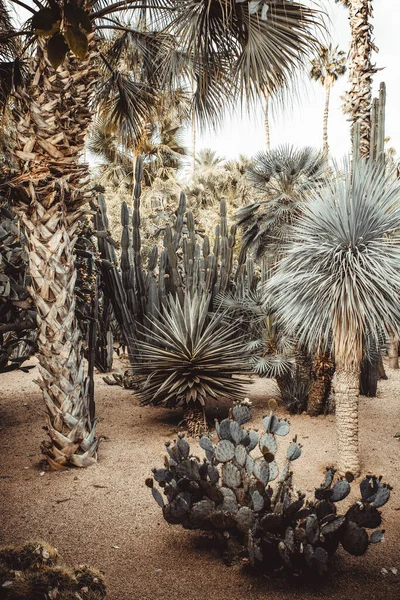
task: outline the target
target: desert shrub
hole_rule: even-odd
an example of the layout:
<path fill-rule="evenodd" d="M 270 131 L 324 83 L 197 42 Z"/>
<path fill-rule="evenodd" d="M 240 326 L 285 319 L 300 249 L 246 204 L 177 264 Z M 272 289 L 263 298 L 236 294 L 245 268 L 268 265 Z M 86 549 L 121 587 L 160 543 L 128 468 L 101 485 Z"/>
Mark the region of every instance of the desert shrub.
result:
<path fill-rule="evenodd" d="M 292 463 L 301 456 L 301 446 L 294 438 L 287 448 L 283 467 L 280 471 L 276 460 L 277 440 L 290 432 L 290 424 L 274 415 L 275 401 L 270 401 L 270 412 L 263 420 L 264 431 L 247 430 L 242 426 L 251 419 L 251 410 L 248 403 L 244 402 L 234 405 L 231 416 L 216 425 L 218 441 L 214 446 L 209 437 L 203 436 L 199 442 L 206 455 L 203 461 L 191 454 L 189 444 L 181 434 L 172 445 L 166 444 L 167 455 L 164 467 L 153 470 L 153 477 L 146 480 L 168 523 L 181 525 L 185 528 L 211 531 L 222 543 L 225 558 L 248 557 L 250 564 L 272 572 L 285 570 L 298 575 L 303 573 L 323 575 L 328 570 L 329 560 L 340 545 L 349 553 L 356 556 L 364 555 L 370 545 L 383 540 L 383 531 L 376 530 L 382 523 L 379 509 L 389 500 L 390 488 L 379 479 L 369 475 L 360 484 L 361 499 L 355 503 L 343 514 L 338 514 L 337 504 L 350 494 L 350 483 L 344 478 L 336 478 L 334 468 L 327 468 L 324 483 L 316 490 L 313 498 L 306 498 L 305 494 L 294 491 Z M 154 479 L 162 489 L 163 495 L 154 484 Z M 370 536 L 367 529 L 375 530 Z"/>
<path fill-rule="evenodd" d="M 0 548 L 0 597 L 6 600 L 46 600 L 50 599 L 65 600 L 79 599 L 84 600 L 103 600 L 106 596 L 106 590 L 102 573 L 85 565 L 81 565 L 73 569 L 66 568 L 59 565 L 60 558 L 56 549 L 44 542 L 34 541 L 19 547 L 11 546 Z"/>

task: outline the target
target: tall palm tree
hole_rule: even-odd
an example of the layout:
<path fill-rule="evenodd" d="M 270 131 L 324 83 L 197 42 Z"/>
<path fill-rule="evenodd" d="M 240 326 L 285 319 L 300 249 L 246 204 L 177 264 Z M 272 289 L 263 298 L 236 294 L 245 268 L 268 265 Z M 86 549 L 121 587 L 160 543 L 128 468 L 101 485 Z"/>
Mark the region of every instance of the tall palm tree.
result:
<path fill-rule="evenodd" d="M 15 208 L 25 226 L 32 282 L 31 293 L 38 310 L 40 382 L 47 408 L 47 425 L 50 441 L 43 448 L 51 465 L 56 468 L 69 464 L 85 466 L 97 460 L 96 424 L 89 419 L 82 347 L 79 328 L 75 316 L 74 286 L 76 277 L 73 252 L 79 222 L 93 193 L 89 184 L 88 166 L 81 161 L 87 132 L 93 115 L 108 115 L 123 141 L 128 143 L 141 133 L 157 102 L 158 90 L 186 81 L 194 74 L 196 83 L 194 105 L 201 119 L 217 120 L 222 108 L 242 96 L 250 98 L 267 88 L 272 92 L 290 81 L 297 68 L 306 62 L 316 45 L 315 26 L 320 23 L 319 13 L 298 3 L 277 0 L 267 13 L 249 3 L 217 0 L 148 0 L 142 1 L 84 0 L 78 4 L 68 0 L 35 0 L 32 6 L 21 0 L 9 0 L 14 6 L 24 8 L 32 15 L 19 32 L 12 30 L 3 1 L 0 5 L 0 75 L 11 54 L 13 58 L 4 90 L 18 87 L 12 98 L 18 135 L 15 153 L 19 163 L 19 175 L 4 183 L 12 195 Z M 18 86 L 18 68 L 22 59 L 29 63 L 30 75 L 24 87 Z M 144 31 L 137 16 L 143 17 L 143 10 L 149 11 L 153 29 Z M 24 40 L 18 48 L 15 40 Z M 124 67 L 131 64 L 129 75 Z"/>
<path fill-rule="evenodd" d="M 382 333 L 391 331 L 398 335 L 400 327 L 400 276 L 398 268 L 400 257 L 400 181 L 388 178 L 380 166 L 362 161 L 354 165 L 353 170 L 347 167 L 345 175 L 338 171 L 337 176 L 320 192 L 314 192 L 312 201 L 304 208 L 303 214 L 293 229 L 293 244 L 267 286 L 267 294 L 287 330 L 297 335 L 300 341 L 312 351 L 325 351 L 332 343 L 336 366 L 336 417 L 338 444 L 338 465 L 341 472 L 349 471 L 355 475 L 360 473 L 360 460 L 358 438 L 358 400 L 360 367 L 366 335 L 378 345 Z"/>
<path fill-rule="evenodd" d="M 338 46 L 334 47 L 331 44 L 327 47 L 321 46 L 317 56 L 311 62 L 310 78 L 320 82 L 325 87 L 325 103 L 323 121 L 323 150 L 326 155 L 329 150 L 328 141 L 328 126 L 329 108 L 331 88 L 340 76 L 344 75 L 346 71 L 346 54 L 342 51 L 338 50 Z"/>
<path fill-rule="evenodd" d="M 370 152 L 371 107 L 372 101 L 372 77 L 377 72 L 372 60 L 372 52 L 377 51 L 373 39 L 373 27 L 370 21 L 373 13 L 372 0 L 334 0 L 348 8 L 351 34 L 351 43 L 349 55 L 348 79 L 350 87 L 345 97 L 344 111 L 350 114 L 352 124 L 360 121 L 360 131 L 361 135 L 360 146 L 360 154 L 362 158 L 367 158 Z"/>
<path fill-rule="evenodd" d="M 308 198 L 311 188 L 320 187 L 325 178 L 326 164 L 326 159 L 322 153 L 308 147 L 298 149 L 293 146 L 283 145 L 268 153 L 260 152 L 254 157 L 253 162 L 247 173 L 248 180 L 258 194 L 260 199 L 239 209 L 235 216 L 238 226 L 242 228 L 242 248 L 241 252 L 243 261 L 248 251 L 254 252 L 256 257 L 267 256 L 274 260 L 278 260 L 284 252 L 293 221 L 300 212 Z"/>

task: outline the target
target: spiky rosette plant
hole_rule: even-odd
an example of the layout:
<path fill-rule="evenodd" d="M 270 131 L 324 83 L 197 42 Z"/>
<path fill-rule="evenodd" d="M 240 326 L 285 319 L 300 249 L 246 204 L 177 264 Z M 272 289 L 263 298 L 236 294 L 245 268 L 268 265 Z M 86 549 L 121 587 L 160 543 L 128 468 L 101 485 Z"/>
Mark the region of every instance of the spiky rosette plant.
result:
<path fill-rule="evenodd" d="M 337 515 L 337 504 L 350 494 L 350 483 L 345 479 L 335 480 L 334 468 L 327 468 L 325 481 L 315 492 L 314 498 L 306 499 L 306 495 L 295 491 L 292 480 L 292 462 L 301 456 L 301 446 L 294 438 L 287 448 L 283 468 L 279 470 L 277 458 L 277 438 L 289 435 L 290 424 L 274 415 L 275 402 L 270 400 L 270 412 L 263 420 L 264 429 L 261 433 L 242 427 L 253 416 L 247 401 L 233 405 L 231 417 L 216 423 L 218 441 L 215 446 L 208 436 L 203 436 L 199 442 L 205 453 L 203 461 L 191 454 L 190 446 L 182 434 L 172 444 L 166 443 L 167 454 L 163 468 L 153 469 L 153 477 L 145 480 L 168 523 L 181 524 L 184 528 L 211 530 L 223 544 L 226 558 L 247 556 L 251 565 L 270 571 L 287 570 L 296 574 L 306 573 L 323 575 L 327 571 L 329 558 L 334 554 L 340 544 L 350 554 L 361 557 L 371 544 L 383 540 L 383 531 L 376 530 L 369 536 L 366 529 L 377 529 L 381 524 L 380 509 L 390 497 L 390 488 L 376 477 L 368 476 L 360 483 L 361 499 L 350 507 L 345 514 Z M 154 484 L 155 479 L 164 494 Z"/>
<path fill-rule="evenodd" d="M 137 341 L 138 361 L 132 370 L 148 378 L 139 394 L 142 404 L 164 405 L 170 409 L 182 403 L 189 410 L 200 409 L 203 413 L 207 398 L 219 399 L 221 397 L 236 400 L 243 396 L 244 381 L 232 378 L 234 374 L 244 372 L 248 366 L 243 354 L 243 340 L 237 336 L 235 324 L 225 324 L 224 313 L 209 313 L 210 298 L 202 295 L 185 293 L 183 307 L 177 298 L 169 297 L 162 313 L 152 320 L 151 329 L 147 329 L 148 341 Z"/>
<path fill-rule="evenodd" d="M 52 598 L 59 600 L 83 599 L 88 600 L 103 600 L 106 596 L 106 590 L 102 573 L 90 567 L 83 565 L 70 569 L 60 565 L 60 558 L 56 549 L 44 542 L 34 541 L 18 547 L 12 546 L 0 548 L 0 597 L 5 600 L 44 600 Z"/>

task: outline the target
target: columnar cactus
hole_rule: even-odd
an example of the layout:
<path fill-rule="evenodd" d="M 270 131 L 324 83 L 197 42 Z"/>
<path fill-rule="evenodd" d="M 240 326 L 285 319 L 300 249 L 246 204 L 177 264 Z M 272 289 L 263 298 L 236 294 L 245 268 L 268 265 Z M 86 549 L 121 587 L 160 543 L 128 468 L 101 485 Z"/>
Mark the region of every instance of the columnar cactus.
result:
<path fill-rule="evenodd" d="M 261 433 L 243 427 L 252 417 L 248 400 L 234 405 L 230 417 L 220 422 L 216 421 L 217 443 L 213 444 L 209 437 L 203 436 L 199 442 L 206 456 L 202 461 L 191 454 L 189 444 L 181 433 L 173 444 L 166 443 L 167 454 L 163 468 L 153 469 L 153 477 L 146 480 L 146 484 L 151 488 L 153 496 L 162 509 L 165 520 L 172 524 L 181 524 L 184 528 L 210 530 L 224 543 L 225 556 L 246 556 L 251 565 L 274 571 L 285 569 L 297 574 L 307 572 L 322 575 L 327 571 L 329 559 L 340 545 L 349 553 L 358 557 L 364 554 L 370 545 L 383 540 L 383 530 L 376 530 L 381 524 L 380 509 L 390 497 L 390 487 L 374 476 L 368 476 L 360 484 L 361 498 L 342 515 L 337 515 L 337 504 L 347 497 L 350 491 L 350 484 L 345 478 L 335 481 L 335 470 L 327 467 L 325 481 L 315 492 L 313 500 L 300 492 L 295 492 L 292 480 L 292 463 L 301 456 L 301 446 L 295 437 L 287 447 L 282 467 L 279 469 L 277 458 L 278 439 L 288 435 L 290 428 L 289 422 L 274 415 L 275 402 L 271 401 L 269 414 L 262 419 L 264 428 Z M 155 481 L 161 487 L 163 495 L 155 485 Z M 369 536 L 366 529 L 375 529 Z"/>

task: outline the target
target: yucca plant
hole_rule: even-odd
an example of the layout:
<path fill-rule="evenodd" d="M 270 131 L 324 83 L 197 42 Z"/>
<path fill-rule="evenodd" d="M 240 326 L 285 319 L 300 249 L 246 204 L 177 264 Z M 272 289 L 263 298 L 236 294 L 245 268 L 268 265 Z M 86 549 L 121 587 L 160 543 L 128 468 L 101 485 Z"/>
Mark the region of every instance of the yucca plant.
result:
<path fill-rule="evenodd" d="M 400 334 L 400 276 L 398 267 L 400 259 L 400 180 L 387 176 L 380 164 L 355 162 L 352 169 L 346 164 L 344 176 L 340 171 L 320 193 L 314 193 L 312 201 L 303 209 L 303 214 L 292 230 L 293 242 L 286 257 L 281 261 L 275 274 L 266 285 L 267 297 L 276 309 L 287 331 L 295 332 L 301 343 L 312 351 L 328 349 L 331 341 L 336 365 L 336 412 L 338 443 L 338 463 L 340 471 L 360 474 L 360 463 L 358 437 L 358 403 L 360 364 L 363 357 L 363 347 L 366 335 L 378 345 L 382 330 L 387 334 Z"/>
<path fill-rule="evenodd" d="M 201 411 L 205 419 L 205 407 L 207 399 L 227 398 L 233 401 L 243 396 L 244 381 L 232 378 L 235 373 L 243 373 L 247 368 L 247 362 L 243 355 L 243 340 L 237 336 L 235 325 L 224 323 L 224 312 L 209 314 L 210 297 L 202 295 L 185 293 L 183 307 L 177 298 L 169 297 L 163 310 L 147 329 L 148 341 L 137 341 L 138 363 L 134 368 L 135 372 L 148 378 L 139 394 L 142 404 L 162 405 L 172 408 L 180 404 L 185 405 L 185 417 L 192 432 L 193 412 Z"/>
<path fill-rule="evenodd" d="M 236 214 L 235 218 L 238 225 L 242 230 L 242 256 L 244 257 L 248 251 L 252 251 L 257 259 L 267 255 L 273 259 L 278 259 L 284 252 L 284 247 L 289 238 L 290 230 L 294 220 L 300 213 L 304 204 L 308 199 L 310 191 L 319 188 L 325 180 L 326 172 L 326 159 L 322 153 L 308 147 L 298 149 L 293 146 L 283 145 L 268 153 L 260 152 L 254 157 L 252 166 L 247 171 L 248 180 L 259 196 L 259 200 L 243 207 Z"/>

